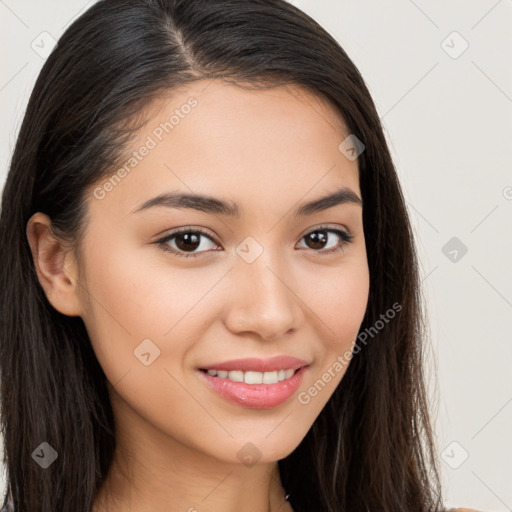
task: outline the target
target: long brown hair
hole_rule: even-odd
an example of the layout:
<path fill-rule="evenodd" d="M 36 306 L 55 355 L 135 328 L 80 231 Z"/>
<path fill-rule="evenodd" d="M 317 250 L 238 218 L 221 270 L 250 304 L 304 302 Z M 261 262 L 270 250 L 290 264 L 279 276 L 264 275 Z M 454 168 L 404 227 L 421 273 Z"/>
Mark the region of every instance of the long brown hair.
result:
<path fill-rule="evenodd" d="M 109 469 L 115 446 L 114 422 L 105 376 L 95 356 L 81 318 L 64 316 L 51 307 L 38 281 L 25 231 L 28 219 L 38 210 L 50 216 L 55 234 L 79 247 L 86 224 L 86 193 L 93 184 L 119 167 L 121 157 L 138 126 L 126 120 L 138 119 L 146 105 L 160 94 L 200 79 L 222 79 L 239 86 L 259 89 L 295 83 L 328 100 L 365 148 L 358 158 L 360 187 L 364 203 L 363 221 L 370 276 L 369 301 L 360 332 L 368 335 L 353 358 L 341 382 L 298 448 L 278 464 L 282 482 L 295 512 L 412 512 L 440 512 L 443 508 L 423 370 L 424 327 L 417 257 L 405 202 L 376 109 L 361 74 L 338 43 L 310 17 L 284 0 L 99 0 L 66 30 L 39 74 L 20 129 L 3 193 L 0 223 L 0 306 L 1 424 L 7 473 L 7 495 L 17 512 L 89 511 Z M 57 451 L 59 460 L 46 471 L 33 461 L 32 452 L 45 441 Z M 378 323 L 394 303 L 401 308 L 381 329 Z"/>

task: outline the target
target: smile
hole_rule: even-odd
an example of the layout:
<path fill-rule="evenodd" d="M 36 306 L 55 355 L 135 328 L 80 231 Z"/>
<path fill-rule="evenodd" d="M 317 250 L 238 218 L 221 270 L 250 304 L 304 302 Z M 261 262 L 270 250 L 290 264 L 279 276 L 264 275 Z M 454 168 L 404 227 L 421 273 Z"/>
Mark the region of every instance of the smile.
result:
<path fill-rule="evenodd" d="M 266 372 L 231 370 L 199 369 L 195 371 L 197 375 L 206 386 L 218 396 L 234 404 L 251 409 L 269 409 L 279 406 L 288 400 L 296 393 L 309 366 L 303 366 L 297 369 L 275 370 Z"/>

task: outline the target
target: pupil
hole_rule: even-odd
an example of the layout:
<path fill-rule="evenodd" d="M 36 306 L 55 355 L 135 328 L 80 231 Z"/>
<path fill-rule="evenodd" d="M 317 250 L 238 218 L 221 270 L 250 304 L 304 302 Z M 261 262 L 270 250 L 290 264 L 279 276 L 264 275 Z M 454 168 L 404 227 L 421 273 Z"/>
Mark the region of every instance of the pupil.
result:
<path fill-rule="evenodd" d="M 322 248 L 324 243 L 326 243 L 327 239 L 325 231 L 316 231 L 318 232 L 314 232 L 309 235 L 309 239 L 313 241 L 313 247 L 311 248 Z"/>
<path fill-rule="evenodd" d="M 196 249 L 200 243 L 199 236 L 196 234 L 187 233 L 185 234 L 181 234 L 176 237 L 176 245 L 182 250 L 188 250 L 186 249 L 192 250 Z M 185 244 L 181 243 L 180 244 L 180 240 L 185 240 Z"/>

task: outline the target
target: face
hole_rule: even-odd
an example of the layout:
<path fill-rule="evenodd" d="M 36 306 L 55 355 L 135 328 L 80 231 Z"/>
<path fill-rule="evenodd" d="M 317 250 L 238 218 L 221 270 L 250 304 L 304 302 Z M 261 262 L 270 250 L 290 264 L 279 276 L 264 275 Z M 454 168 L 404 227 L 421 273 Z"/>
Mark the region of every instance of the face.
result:
<path fill-rule="evenodd" d="M 330 204 L 302 207 L 344 189 L 360 199 L 357 160 L 348 159 L 338 146 L 349 134 L 336 113 L 327 103 L 297 87 L 281 87 L 269 90 L 250 91 L 220 82 L 200 82 L 153 102 L 147 111 L 148 120 L 129 147 L 126 167 L 113 178 L 96 184 L 88 197 L 89 224 L 83 247 L 80 295 L 81 313 L 95 352 L 109 382 L 114 413 L 121 431 L 137 424 L 140 436 L 149 431 L 158 432 L 159 442 L 227 462 L 274 461 L 287 456 L 301 442 L 344 375 L 367 304 L 369 283 L 361 204 L 340 193 Z M 260 361 L 234 362 L 230 367 L 222 363 L 249 357 Z M 178 198 L 179 194 L 203 196 L 208 199 Z M 169 193 L 167 200 L 149 201 Z"/>

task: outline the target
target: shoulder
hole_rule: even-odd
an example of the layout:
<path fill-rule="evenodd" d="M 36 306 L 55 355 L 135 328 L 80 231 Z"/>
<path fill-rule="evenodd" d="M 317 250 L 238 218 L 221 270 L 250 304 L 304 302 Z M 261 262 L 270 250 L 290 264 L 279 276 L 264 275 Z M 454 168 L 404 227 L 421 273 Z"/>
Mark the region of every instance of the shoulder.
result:
<path fill-rule="evenodd" d="M 482 512 L 475 509 L 463 508 L 452 508 L 446 511 L 447 512 Z"/>

